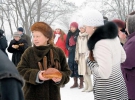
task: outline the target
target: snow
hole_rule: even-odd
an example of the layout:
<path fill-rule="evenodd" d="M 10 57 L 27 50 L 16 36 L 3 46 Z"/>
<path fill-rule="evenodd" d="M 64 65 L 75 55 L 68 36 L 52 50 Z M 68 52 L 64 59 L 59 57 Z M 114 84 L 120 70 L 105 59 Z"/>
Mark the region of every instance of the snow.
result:
<path fill-rule="evenodd" d="M 70 88 L 73 84 L 73 80 L 74 79 L 70 78 L 70 81 L 65 85 L 66 86 L 60 89 L 61 93 L 61 100 L 94 100 L 93 90 L 92 92 L 82 92 L 83 89 L 80 89 L 76 88 L 70 89 Z M 9 57 L 10 60 L 12 58 L 12 54 L 7 52 Z M 92 76 L 91 77 L 92 79 Z M 79 83 L 79 80 L 78 81 Z"/>
<path fill-rule="evenodd" d="M 93 92 L 82 92 L 83 89 L 73 88 L 75 89 L 70 89 L 70 88 L 73 84 L 73 80 L 71 77 L 69 83 L 66 84 L 65 87 L 61 88 L 61 100 L 94 100 L 94 97 Z"/>

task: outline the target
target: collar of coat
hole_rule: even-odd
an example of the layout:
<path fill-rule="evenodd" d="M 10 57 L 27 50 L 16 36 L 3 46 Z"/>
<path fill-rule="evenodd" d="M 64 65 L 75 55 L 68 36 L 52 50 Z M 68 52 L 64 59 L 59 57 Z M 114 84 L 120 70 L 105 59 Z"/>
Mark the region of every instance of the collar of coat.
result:
<path fill-rule="evenodd" d="M 115 23 L 111 22 L 106 23 L 105 25 L 98 27 L 89 39 L 87 44 L 89 49 L 89 50 L 93 50 L 95 46 L 95 44 L 99 41 L 103 39 L 113 39 L 117 37 L 118 35 L 118 29 Z"/>
<path fill-rule="evenodd" d="M 128 40 L 133 37 L 135 36 L 135 32 L 131 33 L 128 37 Z"/>
<path fill-rule="evenodd" d="M 73 31 L 69 30 L 68 34 L 72 36 L 76 35 L 80 32 L 78 28 L 75 32 L 71 32 Z"/>
<path fill-rule="evenodd" d="M 87 33 L 83 33 L 79 32 L 79 36 L 84 37 L 90 35 Z"/>
<path fill-rule="evenodd" d="M 39 47 L 35 46 L 33 47 L 34 49 L 34 56 L 36 60 L 37 61 L 41 61 L 45 55 L 46 56 L 48 57 L 46 58 L 50 58 L 47 56 L 50 56 L 50 53 L 49 55 L 51 48 L 53 52 L 53 59 L 59 61 L 59 56 L 56 50 L 57 50 L 53 45 L 49 45 L 47 46 L 37 46 Z"/>

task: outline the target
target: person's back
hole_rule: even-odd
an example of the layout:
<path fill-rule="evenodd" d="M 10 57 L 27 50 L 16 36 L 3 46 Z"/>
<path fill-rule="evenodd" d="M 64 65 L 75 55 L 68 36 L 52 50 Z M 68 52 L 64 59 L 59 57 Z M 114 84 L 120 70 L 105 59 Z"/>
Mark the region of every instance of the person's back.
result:
<path fill-rule="evenodd" d="M 110 54 L 112 59 L 112 66 L 117 65 L 115 64 L 119 64 L 120 66 L 121 62 L 122 62 L 125 60 L 126 56 L 123 54 L 124 58 L 123 56 L 123 59 L 121 59 L 122 57 L 122 48 L 121 50 L 122 47 L 120 43 L 120 41 L 118 37 L 114 38 L 116 39 L 105 39 L 98 41 L 103 43 L 106 45 L 104 46 L 108 46 L 106 47 L 110 50 Z M 97 41 L 97 43 L 98 43 L 98 42 Z"/>
<path fill-rule="evenodd" d="M 117 35 L 118 32 L 117 27 L 114 23 L 110 22 L 109 22 L 102 26 L 98 27 L 88 41 L 88 45 L 89 49 L 94 51 L 93 52 L 94 62 L 91 56 L 90 58 L 89 62 L 89 66 L 92 71 L 94 78 L 94 98 L 97 100 L 97 99 L 106 100 L 110 99 L 111 100 L 117 99 L 122 100 L 127 100 L 128 96 L 127 95 L 127 91 L 124 80 L 122 75 L 121 68 L 120 64 L 125 61 L 126 57 L 126 56 L 125 52 L 120 43 L 120 41 Z M 105 94 L 103 97 L 103 93 Z M 91 52 L 91 54 L 92 56 L 92 51 Z M 114 30 L 111 30 L 112 29 Z"/>
<path fill-rule="evenodd" d="M 24 100 L 23 96 L 22 89 L 21 89 L 23 84 L 22 79 L 17 70 L 15 66 L 1 50 L 0 51 L 0 62 L 3 62 L 1 63 L 0 64 L 0 100 Z"/>

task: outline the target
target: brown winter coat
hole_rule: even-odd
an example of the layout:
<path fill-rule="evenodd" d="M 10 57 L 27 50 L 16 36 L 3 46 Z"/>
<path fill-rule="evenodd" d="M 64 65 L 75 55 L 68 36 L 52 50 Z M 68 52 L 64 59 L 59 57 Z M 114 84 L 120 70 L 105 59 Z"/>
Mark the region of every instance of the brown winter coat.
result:
<path fill-rule="evenodd" d="M 35 47 L 30 47 L 26 50 L 22 56 L 20 63 L 18 65 L 18 70 L 21 75 L 22 75 L 25 80 L 24 92 L 25 100 L 61 100 L 60 95 L 60 85 L 67 84 L 65 83 L 69 82 L 69 78 L 71 71 L 70 71 L 68 66 L 66 60 L 65 56 L 62 50 L 58 48 L 54 47 L 51 45 L 47 46 Z M 59 69 L 62 74 L 62 81 L 61 79 L 60 83 L 56 83 L 51 80 L 47 81 L 43 81 L 45 82 L 41 84 L 37 83 L 36 84 L 37 73 L 40 71 L 38 65 L 39 60 L 42 64 L 42 60 L 45 55 L 48 59 L 50 58 L 50 49 L 52 49 L 54 58 L 54 61 L 58 61 L 60 65 L 59 66 L 60 69 Z M 50 61 L 51 60 L 47 60 L 48 67 L 50 63 Z"/>

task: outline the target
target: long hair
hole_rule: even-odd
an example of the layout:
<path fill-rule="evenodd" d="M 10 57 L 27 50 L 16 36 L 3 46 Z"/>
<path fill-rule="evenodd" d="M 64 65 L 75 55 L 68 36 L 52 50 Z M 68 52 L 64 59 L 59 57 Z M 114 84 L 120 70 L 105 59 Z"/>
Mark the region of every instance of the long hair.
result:
<path fill-rule="evenodd" d="M 131 33 L 135 32 L 135 15 L 129 15 L 127 21 L 127 22 L 128 27 L 127 25 L 128 29 L 129 34 L 133 34 Z"/>
<path fill-rule="evenodd" d="M 60 29 L 60 37 L 63 42 L 64 40 L 64 35 L 65 35 L 64 31 Z M 53 38 L 55 38 L 55 32 L 56 34 L 55 30 L 54 32 L 53 36 L 54 34 Z"/>
<path fill-rule="evenodd" d="M 60 34 L 61 32 L 60 37 L 63 42 L 64 40 L 64 35 L 65 35 L 64 31 L 60 29 Z"/>

